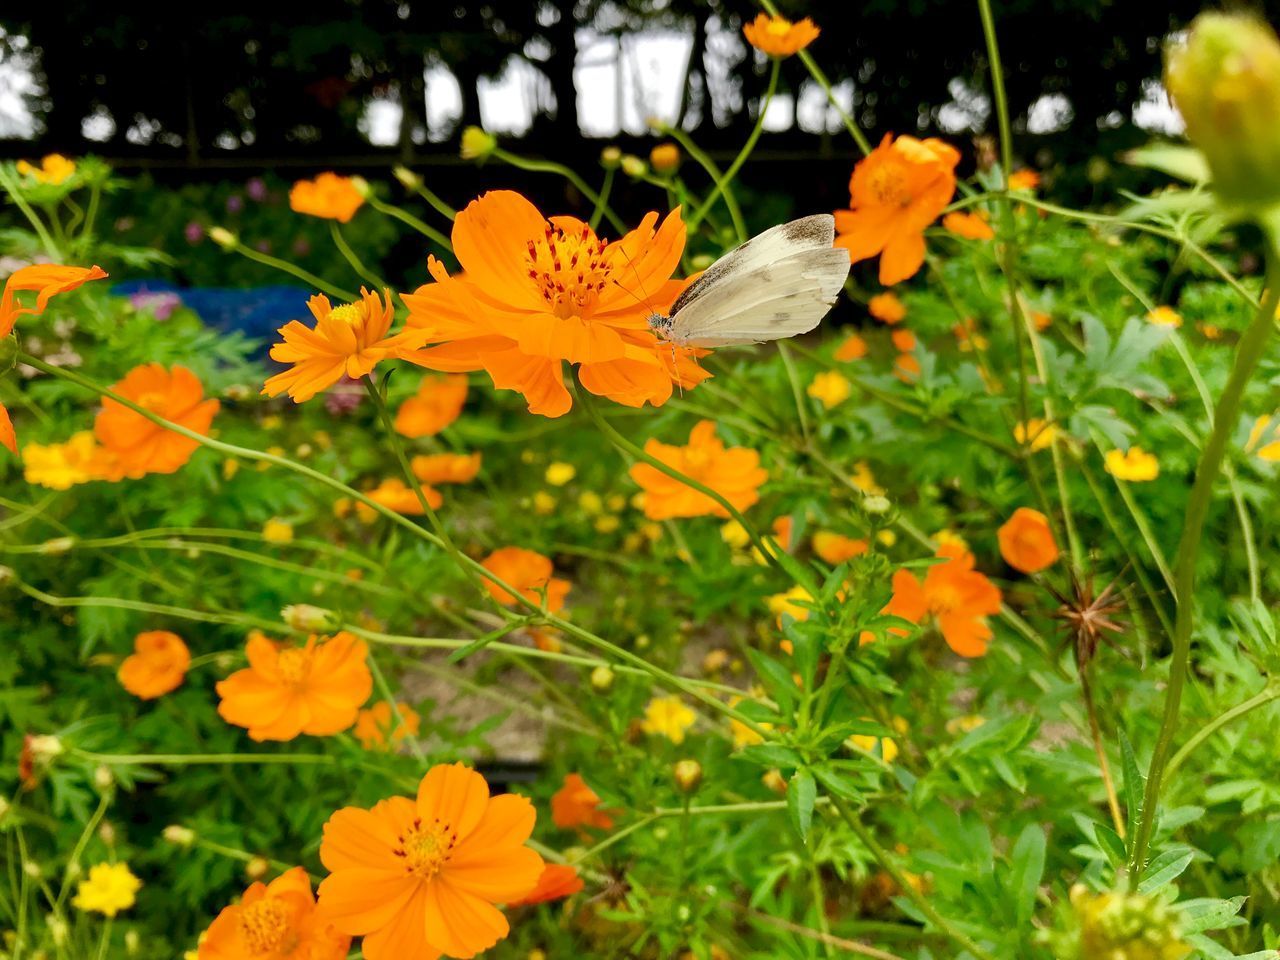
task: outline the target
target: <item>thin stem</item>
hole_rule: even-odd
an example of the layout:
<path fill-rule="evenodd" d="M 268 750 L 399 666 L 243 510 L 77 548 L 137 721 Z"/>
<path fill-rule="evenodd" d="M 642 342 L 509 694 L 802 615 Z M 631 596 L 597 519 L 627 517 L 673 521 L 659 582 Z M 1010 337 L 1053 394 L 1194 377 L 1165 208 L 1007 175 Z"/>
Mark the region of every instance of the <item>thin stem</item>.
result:
<path fill-rule="evenodd" d="M 621 236 L 627 232 L 627 226 L 602 199 L 600 195 L 594 190 L 573 170 L 561 164 L 550 161 L 527 159 L 511 153 L 501 148 L 494 148 L 492 155 L 505 162 L 520 169 L 533 172 L 544 172 L 558 174 L 566 179 L 594 205 L 601 207 L 605 216 Z"/>
<path fill-rule="evenodd" d="M 14 175 L 10 173 L 8 167 L 0 168 L 0 182 L 12 201 L 21 211 L 33 228 L 49 256 L 57 262 L 63 259 L 62 252 L 43 222 L 22 195 L 21 188 Z"/>
<path fill-rule="evenodd" d="M 801 50 L 798 56 L 813 78 L 825 92 L 831 106 L 836 110 L 848 132 L 862 153 L 867 156 L 871 151 L 871 147 L 865 136 L 852 118 L 844 109 L 836 97 L 830 81 L 807 50 Z M 761 6 L 772 15 L 777 16 L 779 11 L 771 0 L 760 0 Z"/>
<path fill-rule="evenodd" d="M 1176 615 L 1166 699 L 1161 726 L 1148 771 L 1141 816 L 1130 857 L 1130 883 L 1136 887 L 1152 836 L 1165 769 L 1178 723 L 1181 699 L 1187 676 L 1195 621 L 1194 611 L 1197 562 L 1205 523 L 1213 498 L 1213 486 L 1219 474 L 1245 389 L 1262 359 L 1280 300 L 1280 258 L 1269 240 L 1266 293 L 1256 315 L 1240 339 L 1230 375 L 1215 409 L 1212 431 L 1202 451 L 1185 514 L 1182 535 L 1174 564 Z"/>
<path fill-rule="evenodd" d="M 424 200 L 443 216 L 452 221 L 457 217 L 457 211 L 445 202 L 425 185 L 420 178 L 416 184 L 414 189 Z"/>
<path fill-rule="evenodd" d="M 283 260 L 258 251 L 246 246 L 236 238 L 233 243 L 224 248 L 230 252 L 234 252 L 254 261 L 294 276 L 310 286 L 340 300 L 351 302 L 359 298 L 356 294 L 336 286 L 302 268 Z"/>
<path fill-rule="evenodd" d="M 385 202 L 371 195 L 366 199 L 373 209 L 399 220 L 426 237 L 442 249 L 451 253 L 453 249 L 449 239 L 441 232 L 402 208 Z"/>
<path fill-rule="evenodd" d="M 789 345 L 784 341 L 778 341 L 777 347 L 784 366 L 791 389 L 798 417 L 803 439 L 806 446 L 811 443 L 809 420 L 804 395 Z"/>
<path fill-rule="evenodd" d="M 1171 778 L 1186 760 L 1204 741 L 1235 720 L 1259 708 L 1280 698 L 1280 684 L 1269 684 L 1261 692 L 1223 713 L 1199 728 L 1196 732 L 1171 758 L 1166 768 L 1166 775 Z"/>
<path fill-rule="evenodd" d="M 1126 832 L 1125 825 L 1104 745 L 1089 677 L 1087 664 L 1081 662 L 1078 666 L 1079 680 L 1093 745 L 1100 768 L 1109 808 L 1117 834 L 1123 839 Z"/>
<path fill-rule="evenodd" d="M 709 155 L 702 150 L 684 130 L 663 125 L 659 129 L 665 134 L 676 140 L 716 183 L 725 183 L 723 198 L 736 235 L 743 239 L 746 239 L 746 228 L 740 207 L 723 173 Z"/>
<path fill-rule="evenodd" d="M 331 219 L 329 223 L 331 238 L 341 254 L 348 262 L 359 276 L 375 288 L 381 290 L 388 289 L 389 285 L 380 277 L 365 265 L 350 246 L 343 235 L 337 221 Z"/>
<path fill-rule="evenodd" d="M 912 883 L 893 858 L 875 839 L 871 832 L 841 798 L 831 796 L 831 803 L 869 852 L 921 914 L 940 931 L 980 960 L 994 960 L 993 956 L 941 915 L 929 900 Z"/>
<path fill-rule="evenodd" d="M 775 94 L 780 71 L 780 60 L 773 59 L 768 86 L 764 96 L 760 102 L 755 125 L 739 153 L 702 203 L 687 220 L 688 231 L 693 231 L 705 216 L 718 198 L 727 190 L 741 168 L 754 149 L 763 130 L 765 114 Z M 740 243 L 747 240 L 745 229 L 735 221 L 735 225 L 739 232 L 738 239 Z"/>
<path fill-rule="evenodd" d="M 578 391 L 579 401 L 599 430 L 617 447 L 636 459 L 648 464 L 668 476 L 711 499 L 724 509 L 732 519 L 738 522 L 747 533 L 753 545 L 774 567 L 791 576 L 787 569 L 777 559 L 773 551 L 764 543 L 756 529 L 739 509 L 717 491 L 686 475 L 648 453 L 617 431 L 599 412 L 589 391 L 583 388 Z M 817 595 L 817 585 L 810 580 L 799 584 L 813 596 Z"/>
<path fill-rule="evenodd" d="M 616 168 L 611 166 L 605 170 L 603 182 L 589 220 L 589 225 L 593 231 L 597 231 L 609 199 L 616 174 Z"/>

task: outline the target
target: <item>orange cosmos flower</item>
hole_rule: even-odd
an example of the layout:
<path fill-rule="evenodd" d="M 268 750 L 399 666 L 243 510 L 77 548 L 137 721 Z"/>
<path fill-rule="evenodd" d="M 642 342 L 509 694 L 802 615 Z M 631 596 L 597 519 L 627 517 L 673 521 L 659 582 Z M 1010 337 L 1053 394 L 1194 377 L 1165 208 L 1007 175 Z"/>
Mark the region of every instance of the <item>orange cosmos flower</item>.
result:
<path fill-rule="evenodd" d="M 394 424 L 396 431 L 412 439 L 435 435 L 455 421 L 461 413 L 468 392 L 468 381 L 466 375 L 456 374 L 445 376 L 432 376 L 424 377 L 415 395 L 404 402 L 397 412 Z"/>
<path fill-rule="evenodd" d="M 332 172 L 323 172 L 312 181 L 304 180 L 297 181 L 290 190 L 290 206 L 293 211 L 321 218 L 336 220 L 343 223 L 349 222 L 364 202 L 364 197 L 354 178 L 340 176 Z"/>
<path fill-rule="evenodd" d="M 434 766 L 422 779 L 416 798 L 395 797 L 379 802 L 370 810 L 348 807 L 334 813 L 325 825 L 319 856 L 330 874 L 318 888 L 322 913 L 340 931 L 364 937 L 362 949 L 367 960 L 434 960 L 442 955 L 468 959 L 496 944 L 510 932 L 506 918 L 493 904 L 520 900 L 534 889 L 544 868 L 542 858 L 525 844 L 535 824 L 535 810 L 526 798 L 507 793 L 493 798 L 482 775 L 460 764 Z"/>
<path fill-rule="evenodd" d="M 105 398 L 94 425 L 94 434 L 110 460 L 108 474 L 138 478 L 150 473 L 172 474 L 186 464 L 200 443 L 159 425 L 113 399 Z M 220 405 L 217 399 L 206 399 L 199 379 L 187 368 L 177 365 L 168 370 L 157 362 L 136 367 L 111 388 L 114 392 L 165 419 L 202 435 L 207 435 Z"/>
<path fill-rule="evenodd" d="M 456 454 L 448 453 L 416 456 L 412 458 L 411 469 L 419 481 L 425 484 L 465 484 L 476 478 L 481 466 L 483 455 L 479 452 L 468 454 Z"/>
<path fill-rule="evenodd" d="M 1036 573 L 1049 567 L 1058 559 L 1059 551 L 1047 518 L 1043 513 L 1033 509 L 1023 507 L 1017 509 L 1011 517 L 998 531 L 998 540 L 1002 556 L 1009 565 L 1023 573 Z"/>
<path fill-rule="evenodd" d="M 300 866 L 289 869 L 269 884 L 254 882 L 244 893 L 239 902 L 223 909 L 201 939 L 196 956 L 200 960 L 344 960 L 350 948 L 351 937 L 339 932 L 319 915 L 307 871 Z"/>
<path fill-rule="evenodd" d="M 986 240 L 993 239 L 995 235 L 985 216 L 980 213 L 974 213 L 957 211 L 944 215 L 942 222 L 944 229 L 962 238 L 976 240 Z"/>
<path fill-rule="evenodd" d="M 871 316 L 889 325 L 897 324 L 903 320 L 907 314 L 907 308 L 896 295 L 891 292 L 884 292 L 871 297 L 868 303 L 868 310 Z"/>
<path fill-rule="evenodd" d="M 837 348 L 834 355 L 836 360 L 846 362 L 863 358 L 868 354 L 868 347 L 864 339 L 857 334 L 850 334 Z"/>
<path fill-rule="evenodd" d="M 552 821 L 559 829 L 570 829 L 580 827 L 589 827 L 605 830 L 611 829 L 614 823 L 613 815 L 616 811 L 601 809 L 599 796 L 589 787 L 578 773 L 565 774 L 563 785 L 551 798 Z"/>
<path fill-rule="evenodd" d="M 691 430 L 688 446 L 682 447 L 664 444 L 651 437 L 643 447 L 646 453 L 674 469 L 716 491 L 741 512 L 759 500 L 759 486 L 769 478 L 767 472 L 759 466 L 759 452 L 748 448 L 728 448 L 715 436 L 716 424 L 704 419 Z M 730 515 L 722 505 L 646 463 L 637 463 L 630 468 L 630 476 L 645 490 L 644 509 L 646 517 L 653 520 L 710 515 L 725 517 Z"/>
<path fill-rule="evenodd" d="M 25 160 L 19 160 L 16 165 L 17 172 L 24 176 L 29 177 L 42 184 L 53 185 L 60 185 L 73 176 L 76 170 L 76 163 L 63 155 L 55 153 L 44 156 L 38 166 Z"/>
<path fill-rule="evenodd" d="M 311 636 L 303 646 L 275 643 L 260 634 L 251 635 L 245 647 L 250 667 L 236 672 L 215 686 L 220 698 L 218 714 L 231 724 L 247 728 L 250 738 L 256 741 L 288 741 L 302 733 L 318 736 L 332 735 L 352 727 L 359 709 L 372 692 L 372 677 L 366 661 L 367 648 L 365 642 L 344 631 L 329 638 Z"/>
<path fill-rule="evenodd" d="M 880 254 L 879 280 L 888 287 L 914 275 L 924 262 L 925 248 L 923 232 L 939 215 L 953 196 L 956 183 L 954 169 L 961 157 L 954 148 L 940 140 L 886 135 L 879 146 L 856 165 L 850 181 L 851 209 L 836 212 L 837 245 L 849 248 L 852 263 Z"/>
<path fill-rule="evenodd" d="M 1034 170 L 1025 168 L 1014 172 L 1008 177 L 1008 190 L 1013 191 L 1022 191 L 1027 192 L 1034 191 L 1040 184 L 1041 180 L 1040 175 Z"/>
<path fill-rule="evenodd" d="M 16 455 L 18 451 L 17 447 L 16 434 L 8 411 L 3 404 L 0 404 L 0 444 L 10 450 L 10 452 Z"/>
<path fill-rule="evenodd" d="M 554 613 L 563 608 L 566 596 L 572 585 L 566 580 L 553 577 L 554 568 L 550 559 L 534 551 L 514 546 L 497 549 L 482 561 L 483 567 L 513 587 L 526 599 L 535 603 L 540 603 L 540 592 L 545 590 L 548 611 Z M 511 593 L 486 578 L 483 583 L 497 602 L 506 605 L 513 605 L 517 600 Z"/>
<path fill-rule="evenodd" d="M 421 516 L 425 512 L 415 490 L 398 477 L 392 477 L 382 481 L 379 486 L 367 492 L 367 496 L 376 502 L 398 513 L 408 516 Z M 436 489 L 423 485 L 422 490 L 428 505 L 434 510 L 443 505 L 443 497 Z M 364 504 L 357 502 L 357 508 L 363 517 L 366 513 L 370 520 L 375 518 L 376 514 Z"/>
<path fill-rule="evenodd" d="M 834 566 L 867 552 L 869 548 L 867 541 L 853 538 L 829 531 L 818 531 L 813 535 L 812 544 L 815 553 L 827 564 Z"/>
<path fill-rule="evenodd" d="M 820 29 L 807 17 L 795 23 L 781 16 L 771 16 L 760 12 L 753 21 L 743 26 L 743 35 L 752 46 L 769 56 L 782 58 L 792 56 L 812 43 L 820 34 Z"/>
<path fill-rule="evenodd" d="M 134 652 L 121 663 L 117 676 L 122 686 L 130 693 L 144 700 L 155 699 L 178 688 L 183 682 L 191 660 L 189 649 L 180 637 L 170 631 L 152 631 L 138 634 L 134 642 Z"/>
<path fill-rule="evenodd" d="M 365 750 L 384 749 L 389 745 L 395 745 L 407 737 L 417 735 L 420 729 L 421 718 L 413 708 L 404 703 L 396 703 L 397 718 L 393 718 L 390 704 L 385 700 L 379 700 L 371 708 L 359 710 L 353 732 Z"/>
<path fill-rule="evenodd" d="M 547 864 L 532 891 L 521 899 L 509 903 L 508 907 L 527 906 L 565 898 L 581 891 L 584 886 L 584 882 L 575 867 L 563 864 Z"/>
<path fill-rule="evenodd" d="M 87 268 L 50 264 L 35 264 L 17 270 L 9 276 L 0 295 L 0 337 L 8 336 L 19 316 L 42 314 L 53 296 L 71 291 L 88 282 L 107 278 L 108 274 L 96 265 Z M 20 307 L 15 294 L 20 291 L 38 291 L 34 307 Z"/>
<path fill-rule="evenodd" d="M 974 558 L 962 544 L 953 541 L 942 543 L 936 553 L 945 560 L 929 568 L 921 582 L 911 570 L 900 569 L 892 576 L 893 596 L 884 611 L 918 624 L 927 617 L 932 617 L 948 646 L 960 656 L 973 657 L 984 655 L 992 633 L 984 618 L 999 612 L 1002 601 L 1001 592 L 986 576 L 974 570 Z"/>
<path fill-rule="evenodd" d="M 452 235 L 454 251 L 465 273 L 451 277 L 433 256 L 427 265 L 435 281 L 402 298 L 410 310 L 408 325 L 422 331 L 431 345 L 405 357 L 421 365 L 443 371 L 487 370 L 496 387 L 521 392 L 531 412 L 556 418 L 571 409 L 571 398 L 562 381 L 563 362 L 577 365 L 580 382 L 589 392 L 632 407 L 665 404 L 677 384 L 687 390 L 710 375 L 695 363 L 701 353 L 661 341 L 648 329 L 647 316 L 667 310 L 686 282 L 671 279 L 685 245 L 685 227 L 677 209 L 657 225 L 657 213 L 648 214 L 637 228 L 612 244 L 598 237 L 587 223 L 572 217 L 545 218 L 525 197 L 510 191 L 491 191 L 471 203 L 455 219 Z"/>
<path fill-rule="evenodd" d="M 333 307 L 324 295 L 313 296 L 307 304 L 317 323 L 312 329 L 299 321 L 291 321 L 277 331 L 284 339 L 271 348 L 270 358 L 293 367 L 266 380 L 262 393 L 273 397 L 286 392 L 297 403 L 302 403 L 331 386 L 344 376 L 357 380 L 370 373 L 378 362 L 398 356 L 421 345 L 424 338 L 415 330 L 387 336 L 394 316 L 389 291 L 384 291 L 385 300 L 362 287 L 360 302 Z"/>

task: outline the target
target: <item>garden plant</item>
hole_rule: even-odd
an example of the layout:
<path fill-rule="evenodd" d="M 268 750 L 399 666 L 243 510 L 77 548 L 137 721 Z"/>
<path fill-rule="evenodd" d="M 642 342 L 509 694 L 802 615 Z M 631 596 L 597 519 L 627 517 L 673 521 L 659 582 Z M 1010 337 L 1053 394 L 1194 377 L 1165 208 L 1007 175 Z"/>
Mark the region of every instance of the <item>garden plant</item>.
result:
<path fill-rule="evenodd" d="M 723 167 L 684 130 L 656 122 L 647 159 L 606 147 L 594 172 L 527 157 L 478 127 L 461 134 L 461 156 L 482 165 L 489 190 L 464 197 L 404 166 L 383 183 L 330 171 L 296 181 L 270 217 L 181 210 L 195 235 L 161 251 L 114 241 L 102 210 L 142 201 L 103 161 L 55 156 L 0 167 L 7 212 L 0 338 L 0 956 L 14 960 L 284 960 L 601 957 L 1162 960 L 1280 957 L 1280 798 L 1275 733 L 1280 695 L 1280 486 L 1280 42 L 1265 23 L 1243 14 L 1205 13 L 1166 49 L 1166 83 L 1190 143 L 1156 143 L 1123 157 L 1155 190 L 1101 193 L 1090 210 L 1053 202 L 1053 175 L 1017 156 L 991 4 L 979 0 L 997 132 L 991 149 L 898 133 L 870 143 L 821 70 L 821 24 L 783 19 L 770 2 L 743 31 L 769 84 L 752 133 Z M 744 348 L 687 347 L 657 336 L 648 323 L 720 256 L 780 221 L 830 212 L 851 269 L 835 312 L 812 334 Z M 827 91 L 854 149 L 847 208 L 762 218 L 741 185 L 790 57 Z M 275 276 L 313 295 L 262 356 L 248 337 L 209 330 L 177 293 L 112 293 L 113 274 L 194 254 L 196 240 L 218 256 L 202 277 Z M 413 235 L 426 271 L 412 281 L 382 275 L 391 237 Z M 540 177 L 538 193 L 508 189 L 511 170 Z M 653 212 L 624 220 L 620 198 Z"/>

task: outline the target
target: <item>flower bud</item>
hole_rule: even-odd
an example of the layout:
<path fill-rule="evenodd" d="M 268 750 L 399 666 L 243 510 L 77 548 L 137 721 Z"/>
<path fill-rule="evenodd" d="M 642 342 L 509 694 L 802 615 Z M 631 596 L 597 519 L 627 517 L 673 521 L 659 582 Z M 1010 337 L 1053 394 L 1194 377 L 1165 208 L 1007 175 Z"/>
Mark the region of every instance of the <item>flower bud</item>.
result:
<path fill-rule="evenodd" d="M 136 930 L 130 929 L 124 934 L 124 943 L 127 955 L 134 956 L 138 954 L 140 946 L 140 937 Z"/>
<path fill-rule="evenodd" d="M 601 665 L 594 668 L 590 676 L 590 681 L 592 686 L 597 692 L 604 693 L 609 691 L 614 683 L 615 675 L 611 668 L 606 665 Z"/>
<path fill-rule="evenodd" d="M 296 604 L 284 607 L 281 612 L 281 619 L 292 628 L 301 631 L 315 633 L 322 633 L 336 626 L 336 619 L 331 611 L 308 604 Z"/>
<path fill-rule="evenodd" d="M 41 544 L 39 548 L 39 553 L 43 555 L 56 555 L 65 553 L 71 550 L 74 545 L 74 539 L 70 537 L 60 537 L 48 540 Z"/>
<path fill-rule="evenodd" d="M 49 914 L 46 918 L 46 927 L 55 946 L 64 946 L 67 942 L 69 935 L 69 927 L 66 921 L 60 916 L 56 914 Z"/>
<path fill-rule="evenodd" d="M 220 226 L 216 226 L 208 229 L 208 236 L 220 247 L 226 251 L 232 251 L 239 245 L 239 241 L 236 235 L 230 231 Z"/>
<path fill-rule="evenodd" d="M 600 159 L 600 163 L 603 168 L 607 170 L 615 169 L 621 164 L 622 158 L 622 153 L 619 147 L 611 145 L 604 148 L 601 152 Z"/>
<path fill-rule="evenodd" d="M 673 778 L 678 789 L 687 794 L 692 794 L 697 790 L 701 783 L 703 775 L 702 767 L 698 761 L 691 759 L 683 759 L 676 762 L 673 767 Z"/>
<path fill-rule="evenodd" d="M 110 788 L 114 783 L 114 777 L 111 770 L 104 765 L 99 765 L 94 769 L 93 776 L 94 785 L 100 790 L 104 791 Z"/>
<path fill-rule="evenodd" d="M 787 782 L 779 770 L 775 769 L 769 769 L 762 777 L 762 783 L 768 789 L 778 794 L 785 794 L 787 791 Z"/>
<path fill-rule="evenodd" d="M 35 735 L 28 738 L 27 746 L 34 761 L 39 764 L 47 764 L 64 752 L 64 746 L 58 737 L 51 735 Z"/>
<path fill-rule="evenodd" d="M 0 374 L 16 367 L 18 350 L 18 342 L 15 335 L 11 334 L 0 339 Z"/>
<path fill-rule="evenodd" d="M 410 169 L 402 165 L 398 165 L 393 168 L 393 175 L 402 186 L 409 190 L 416 190 L 422 183 L 422 179 Z"/>
<path fill-rule="evenodd" d="M 667 142 L 657 145 L 650 151 L 649 162 L 653 170 L 660 175 L 667 175 L 674 174 L 680 165 L 682 157 L 679 149 L 675 144 Z"/>
<path fill-rule="evenodd" d="M 621 160 L 621 168 L 625 174 L 633 178 L 639 178 L 644 176 L 647 171 L 647 167 L 645 163 L 641 158 L 629 154 L 623 156 Z"/>
<path fill-rule="evenodd" d="M 1175 104 L 1185 120 L 1188 138 L 1203 152 L 1211 167 L 1215 192 L 1232 203 L 1269 204 L 1280 201 L 1280 167 L 1274 161 L 1280 149 L 1280 42 L 1266 22 L 1248 14 L 1207 12 L 1196 17 L 1185 39 L 1167 47 L 1165 83 Z"/>
<path fill-rule="evenodd" d="M 362 198 L 368 199 L 372 193 L 372 189 L 367 180 L 357 175 L 349 178 L 350 184 Z"/>
<path fill-rule="evenodd" d="M 164 839 L 170 843 L 180 847 L 189 847 L 194 843 L 196 836 L 195 832 L 189 828 L 184 827 L 180 825 L 170 825 L 165 827 L 162 833 Z"/>
<path fill-rule="evenodd" d="M 268 873 L 270 866 L 269 862 L 265 858 L 258 856 L 253 856 L 246 864 L 244 872 L 247 878 L 253 881 L 259 880 Z"/>
<path fill-rule="evenodd" d="M 891 502 L 885 497 L 881 495 L 872 495 L 864 498 L 862 505 L 865 512 L 874 515 L 880 515 L 889 511 L 891 507 Z"/>
<path fill-rule="evenodd" d="M 496 137 L 477 126 L 469 126 L 462 132 L 460 154 L 463 159 L 484 161 L 493 153 L 497 146 Z"/>

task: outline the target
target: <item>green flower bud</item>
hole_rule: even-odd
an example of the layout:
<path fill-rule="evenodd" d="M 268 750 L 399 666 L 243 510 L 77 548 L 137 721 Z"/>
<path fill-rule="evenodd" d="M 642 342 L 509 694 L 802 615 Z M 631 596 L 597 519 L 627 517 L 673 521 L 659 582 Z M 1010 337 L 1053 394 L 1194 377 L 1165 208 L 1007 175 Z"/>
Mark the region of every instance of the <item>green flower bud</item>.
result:
<path fill-rule="evenodd" d="M 397 165 L 392 171 L 394 176 L 401 185 L 410 190 L 416 190 L 422 181 L 420 177 L 408 168 L 402 165 Z"/>
<path fill-rule="evenodd" d="M 606 147 L 601 151 L 600 160 L 601 166 L 607 170 L 615 169 L 621 164 L 622 158 L 622 152 L 617 146 L 611 145 Z"/>
<path fill-rule="evenodd" d="M 477 126 L 469 126 L 462 132 L 460 154 L 463 159 L 472 160 L 483 160 L 489 157 L 497 147 L 496 137 Z"/>
<path fill-rule="evenodd" d="M 621 167 L 624 173 L 633 178 L 639 178 L 644 176 L 647 172 L 647 166 L 642 159 L 633 155 L 624 155 L 621 159 Z"/>
<path fill-rule="evenodd" d="M 1186 122 L 1188 139 L 1204 153 L 1212 171 L 1216 193 L 1232 203 L 1265 204 L 1280 202 L 1280 167 L 1275 162 L 1280 149 L 1280 42 L 1267 23 L 1247 14 L 1208 13 L 1196 17 L 1184 41 L 1167 48 L 1165 82 L 1173 100 Z"/>
<path fill-rule="evenodd" d="M 239 242 L 237 236 L 229 230 L 219 226 L 215 226 L 208 230 L 208 236 L 220 247 L 226 251 L 232 251 L 237 247 Z"/>

